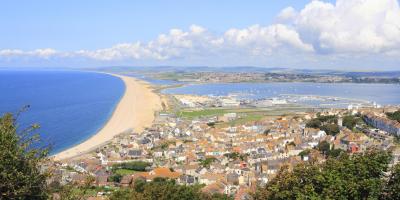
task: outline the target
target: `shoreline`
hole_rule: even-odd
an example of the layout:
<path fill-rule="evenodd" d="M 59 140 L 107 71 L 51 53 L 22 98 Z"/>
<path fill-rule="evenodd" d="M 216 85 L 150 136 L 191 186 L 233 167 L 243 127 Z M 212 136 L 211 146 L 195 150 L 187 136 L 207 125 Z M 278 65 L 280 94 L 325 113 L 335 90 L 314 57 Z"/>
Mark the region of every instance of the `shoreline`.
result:
<path fill-rule="evenodd" d="M 118 135 L 126 131 L 132 130 L 136 132 L 141 132 L 147 127 L 151 125 L 154 119 L 154 113 L 161 109 L 161 100 L 160 96 L 153 92 L 149 84 L 135 78 L 127 76 L 107 73 L 108 74 L 119 78 L 125 83 L 125 90 L 123 95 L 114 110 L 111 116 L 99 131 L 89 138 L 81 143 L 60 152 L 50 157 L 56 160 L 62 160 L 79 156 L 83 154 L 91 151 L 108 142 Z"/>

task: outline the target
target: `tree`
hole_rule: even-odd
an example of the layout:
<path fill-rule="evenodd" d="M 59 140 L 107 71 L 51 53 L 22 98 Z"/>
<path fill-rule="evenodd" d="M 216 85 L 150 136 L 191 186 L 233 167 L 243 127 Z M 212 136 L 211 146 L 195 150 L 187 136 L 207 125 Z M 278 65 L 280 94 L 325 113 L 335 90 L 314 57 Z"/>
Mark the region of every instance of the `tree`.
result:
<path fill-rule="evenodd" d="M 387 113 L 385 114 L 387 115 L 389 119 L 394 120 L 398 120 L 396 121 L 400 122 L 400 110 L 397 111 L 390 113 L 391 112 Z"/>
<path fill-rule="evenodd" d="M 336 124 L 326 124 L 322 126 L 321 129 L 322 130 L 326 132 L 326 134 L 334 136 L 338 134 L 340 131 L 339 126 Z"/>
<path fill-rule="evenodd" d="M 202 185 L 187 186 L 181 185 L 177 185 L 174 180 L 170 180 L 162 178 L 157 178 L 152 181 L 153 182 L 135 181 L 133 189 L 126 189 L 115 192 L 110 196 L 110 200 L 129 200 L 133 199 L 138 200 L 212 200 L 225 199 L 231 199 L 225 195 L 211 195 L 205 194 L 201 192 Z"/>
<path fill-rule="evenodd" d="M 296 166 L 291 170 L 287 167 L 282 168 L 274 179 L 273 179 L 264 187 L 258 189 L 254 196 L 255 199 L 347 199 L 378 199 L 382 196 L 385 186 L 385 174 L 388 170 L 388 165 L 391 159 L 390 153 L 382 151 L 373 150 L 369 151 L 364 154 L 353 154 L 355 155 L 342 154 L 337 158 L 328 158 L 327 161 L 321 164 L 317 163 L 303 163 Z M 399 181 L 395 178 L 393 182 Z M 396 186 L 393 190 L 396 191 Z"/>
<path fill-rule="evenodd" d="M 209 158 L 205 158 L 204 160 L 199 160 L 200 162 L 200 164 L 202 167 L 209 168 L 212 163 L 217 160 L 215 157 L 207 157 Z"/>
<path fill-rule="evenodd" d="M 400 162 L 393 167 L 393 168 L 386 187 L 385 189 L 385 193 L 383 194 L 381 199 L 396 200 L 400 199 Z"/>
<path fill-rule="evenodd" d="M 47 156 L 49 151 L 49 147 L 38 148 L 39 142 L 39 136 L 32 133 L 40 127 L 37 125 L 30 126 L 24 130 L 18 131 L 17 128 L 16 120 L 12 114 L 4 114 L 0 119 L 0 199 L 47 199 L 48 197 L 46 182 L 46 178 L 50 175 L 47 171 L 42 171 L 41 164 L 47 161 Z"/>
<path fill-rule="evenodd" d="M 86 199 L 92 195 L 90 195 L 90 191 L 92 188 L 93 190 L 92 185 L 95 180 L 95 178 L 89 174 L 87 174 L 85 181 L 83 185 L 73 184 L 68 184 L 61 187 L 54 191 L 53 190 L 53 198 L 57 196 L 59 199 L 64 200 L 82 200 Z M 54 188 L 50 188 L 52 189 L 54 190 Z"/>
<path fill-rule="evenodd" d="M 357 122 L 361 119 L 350 115 L 349 116 L 345 116 L 343 119 L 343 126 L 347 127 L 348 129 L 353 130 L 357 123 Z"/>
<path fill-rule="evenodd" d="M 324 141 L 320 142 L 317 146 L 317 148 L 322 154 L 327 155 L 328 155 L 331 149 L 330 145 L 327 141 Z"/>
<path fill-rule="evenodd" d="M 323 124 L 322 123 L 320 120 L 316 119 L 311 119 L 310 121 L 306 123 L 306 127 L 309 128 L 321 128 L 319 127 Z"/>

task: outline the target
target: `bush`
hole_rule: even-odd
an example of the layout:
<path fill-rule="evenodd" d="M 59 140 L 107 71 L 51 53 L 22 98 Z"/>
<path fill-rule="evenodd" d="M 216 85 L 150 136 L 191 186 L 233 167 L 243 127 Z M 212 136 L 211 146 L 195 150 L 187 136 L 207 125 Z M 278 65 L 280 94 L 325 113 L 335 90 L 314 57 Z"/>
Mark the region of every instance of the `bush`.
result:
<path fill-rule="evenodd" d="M 123 163 L 113 165 L 113 170 L 118 169 L 127 169 L 137 171 L 146 171 L 146 168 L 150 166 L 151 166 L 151 164 L 146 162 L 140 161 L 135 161 L 131 162 Z"/>

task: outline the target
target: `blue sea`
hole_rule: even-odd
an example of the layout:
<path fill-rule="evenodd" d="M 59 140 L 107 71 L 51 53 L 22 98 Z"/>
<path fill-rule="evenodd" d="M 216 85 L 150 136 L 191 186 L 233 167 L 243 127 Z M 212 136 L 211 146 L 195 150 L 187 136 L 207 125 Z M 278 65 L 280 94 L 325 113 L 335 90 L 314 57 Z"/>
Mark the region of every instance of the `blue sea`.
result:
<path fill-rule="evenodd" d="M 253 99 L 257 99 L 278 97 L 282 95 L 305 95 L 326 96 L 362 100 L 364 101 L 375 102 L 382 105 L 400 105 L 400 84 L 367 84 L 345 83 L 212 83 L 210 84 L 190 84 L 182 87 L 166 89 L 162 92 L 169 94 L 188 94 L 201 95 L 224 96 L 231 94 L 238 94 L 239 97 Z"/>
<path fill-rule="evenodd" d="M 0 71 L 0 114 L 10 112 L 15 114 L 19 112 L 24 106 L 29 105 L 29 109 L 19 114 L 18 121 L 20 130 L 34 123 L 38 123 L 41 127 L 38 131 L 44 144 L 52 144 L 52 153 L 56 153 L 80 143 L 95 134 L 108 120 L 123 94 L 125 89 L 123 81 L 116 77 L 110 75 L 91 72 L 65 71 Z"/>

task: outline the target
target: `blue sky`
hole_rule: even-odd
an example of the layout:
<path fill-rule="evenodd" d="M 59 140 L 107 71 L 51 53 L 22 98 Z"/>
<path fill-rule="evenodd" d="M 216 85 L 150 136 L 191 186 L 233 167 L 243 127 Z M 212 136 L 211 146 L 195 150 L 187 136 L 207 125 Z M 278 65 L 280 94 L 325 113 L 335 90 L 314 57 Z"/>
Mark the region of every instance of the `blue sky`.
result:
<path fill-rule="evenodd" d="M 198 65 L 219 66 L 246 65 L 272 67 L 307 68 L 325 68 L 367 70 L 373 69 L 382 70 L 397 69 L 400 41 L 392 39 L 399 31 L 400 12 L 397 0 L 352 0 L 326 1 L 289 0 L 238 1 L 226 0 L 180 1 L 176 0 L 162 1 L 98 1 L 92 0 L 80 1 L 76 0 L 62 1 L 39 0 L 33 1 L 7 0 L 1 2 L 0 11 L 0 67 L 15 66 L 68 66 L 75 67 L 121 65 L 172 65 L 187 66 Z"/>
<path fill-rule="evenodd" d="M 34 1 L 16 0 L 2 1 L 0 8 L 1 17 L 0 23 L 3 30 L 0 39 L 0 49 L 15 49 L 30 50 L 40 48 L 52 48 L 67 51 L 72 51 L 78 49 L 87 49 L 92 50 L 100 48 L 106 48 L 118 43 L 137 41 L 147 41 L 155 38 L 161 33 L 167 32 L 172 28 L 183 28 L 196 24 L 206 27 L 211 31 L 222 32 L 232 27 L 243 28 L 255 24 L 267 25 L 273 22 L 276 15 L 283 9 L 289 6 L 301 9 L 309 0 L 268 0 L 250 1 L 246 3 L 239 0 L 218 0 L 186 1 L 180 0 L 136 1 L 78 0 L 59 1 L 49 0 L 45 1 L 41 0 Z"/>

